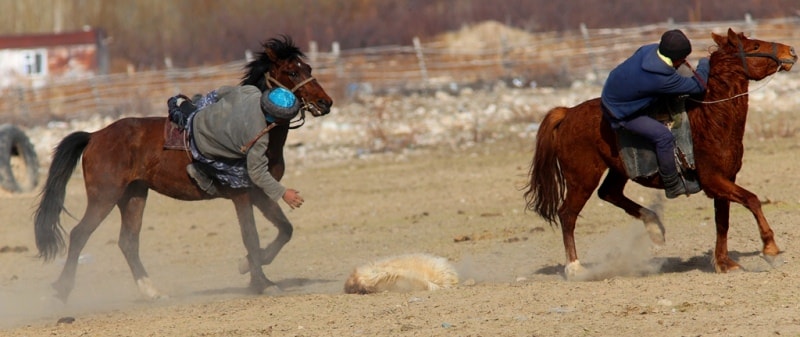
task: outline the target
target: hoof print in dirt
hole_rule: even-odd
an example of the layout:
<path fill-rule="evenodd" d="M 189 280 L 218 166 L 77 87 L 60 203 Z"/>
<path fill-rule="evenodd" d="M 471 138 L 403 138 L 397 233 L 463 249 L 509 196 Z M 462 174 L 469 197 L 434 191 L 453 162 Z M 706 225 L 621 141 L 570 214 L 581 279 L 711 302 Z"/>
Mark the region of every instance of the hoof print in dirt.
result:
<path fill-rule="evenodd" d="M 8 124 L 0 125 L 0 187 L 5 190 L 14 193 L 32 191 L 38 183 L 38 176 L 39 164 L 37 156 L 33 146 L 24 132 L 15 126 Z"/>

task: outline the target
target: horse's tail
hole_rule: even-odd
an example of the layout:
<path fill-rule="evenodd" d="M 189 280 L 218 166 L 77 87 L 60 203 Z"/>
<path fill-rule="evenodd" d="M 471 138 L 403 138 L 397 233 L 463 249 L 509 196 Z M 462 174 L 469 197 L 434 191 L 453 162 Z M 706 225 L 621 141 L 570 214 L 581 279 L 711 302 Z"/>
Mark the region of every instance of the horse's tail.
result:
<path fill-rule="evenodd" d="M 59 143 L 55 150 L 45 185 L 41 193 L 41 200 L 34 216 L 34 222 L 35 238 L 40 257 L 47 261 L 53 260 L 65 247 L 64 230 L 60 223 L 60 214 L 64 207 L 64 201 L 67 183 L 91 137 L 90 133 L 81 131 L 70 134 Z"/>
<path fill-rule="evenodd" d="M 552 224 L 557 224 L 556 219 L 558 210 L 564 199 L 565 189 L 565 180 L 560 169 L 556 152 L 557 136 L 557 128 L 566 116 L 568 108 L 564 107 L 558 107 L 549 111 L 541 123 L 537 133 L 535 150 L 529 173 L 531 182 L 526 186 L 528 190 L 523 194 L 527 204 L 526 208 L 535 212 Z"/>

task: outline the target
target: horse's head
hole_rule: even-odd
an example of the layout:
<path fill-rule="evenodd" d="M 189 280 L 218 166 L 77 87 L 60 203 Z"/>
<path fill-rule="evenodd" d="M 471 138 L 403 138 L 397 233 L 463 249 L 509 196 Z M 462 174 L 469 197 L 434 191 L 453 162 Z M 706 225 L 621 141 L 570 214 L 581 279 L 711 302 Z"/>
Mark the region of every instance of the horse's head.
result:
<path fill-rule="evenodd" d="M 246 72 L 240 84 L 257 86 L 262 92 L 274 86 L 281 86 L 293 92 L 302 104 L 300 118 L 304 119 L 306 110 L 316 117 L 328 114 L 333 103 L 330 97 L 315 78 L 311 75 L 312 70 L 310 66 L 304 62 L 305 55 L 294 45 L 290 37 L 286 36 L 279 38 L 273 38 L 262 44 L 264 51 L 257 54 L 256 58 L 246 65 Z"/>
<path fill-rule="evenodd" d="M 745 37 L 743 33 L 736 33 L 729 28 L 726 36 L 716 34 L 712 32 L 712 38 L 717 44 L 720 50 L 727 54 L 735 56 L 741 59 L 744 73 L 748 79 L 756 80 L 760 80 L 779 71 L 789 71 L 798 59 L 798 57 L 793 47 L 775 42 L 769 42 Z"/>

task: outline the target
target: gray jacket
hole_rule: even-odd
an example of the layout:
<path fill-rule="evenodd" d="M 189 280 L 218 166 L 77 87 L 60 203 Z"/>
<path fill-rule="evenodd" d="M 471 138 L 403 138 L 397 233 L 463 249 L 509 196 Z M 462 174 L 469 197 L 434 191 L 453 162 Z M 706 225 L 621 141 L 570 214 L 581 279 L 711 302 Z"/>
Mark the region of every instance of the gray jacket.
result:
<path fill-rule="evenodd" d="M 253 183 L 259 187 L 273 200 L 280 200 L 287 189 L 279 183 L 268 171 L 268 159 L 266 155 L 269 139 L 269 135 L 264 135 L 258 139 L 246 153 L 242 153 L 240 148 L 249 142 L 268 125 L 261 109 L 260 101 L 262 93 L 257 87 L 249 85 L 244 86 L 224 86 L 217 90 L 218 102 L 210 105 L 197 112 L 193 120 L 193 137 L 198 150 L 205 156 L 212 159 L 217 158 L 239 159 L 246 158 L 247 170 L 249 176 Z"/>

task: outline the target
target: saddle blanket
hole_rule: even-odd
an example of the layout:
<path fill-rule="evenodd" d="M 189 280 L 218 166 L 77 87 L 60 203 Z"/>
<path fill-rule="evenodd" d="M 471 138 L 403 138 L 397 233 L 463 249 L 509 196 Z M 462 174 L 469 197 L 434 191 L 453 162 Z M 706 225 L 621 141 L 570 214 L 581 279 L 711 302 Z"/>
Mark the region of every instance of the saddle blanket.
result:
<path fill-rule="evenodd" d="M 671 130 L 675 138 L 675 157 L 679 171 L 683 177 L 687 188 L 699 189 L 699 183 L 695 174 L 695 164 L 691 128 L 685 106 L 685 98 L 661 101 L 664 103 L 653 108 L 650 115 L 666 124 Z M 649 177 L 658 173 L 658 165 L 654 147 L 649 141 L 627 130 L 621 129 L 616 131 L 620 149 L 620 154 L 624 163 L 627 175 L 632 179 Z"/>

